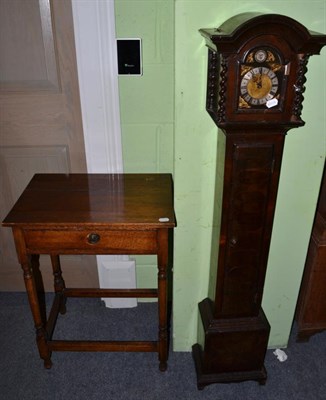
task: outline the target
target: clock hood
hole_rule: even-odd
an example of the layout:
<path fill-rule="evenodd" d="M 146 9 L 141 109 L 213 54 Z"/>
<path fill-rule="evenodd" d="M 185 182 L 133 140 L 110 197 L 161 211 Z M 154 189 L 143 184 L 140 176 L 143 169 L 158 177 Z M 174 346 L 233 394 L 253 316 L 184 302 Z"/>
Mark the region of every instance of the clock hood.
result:
<path fill-rule="evenodd" d="M 200 29 L 200 33 L 206 38 L 207 44 L 212 50 L 224 53 L 235 53 L 241 46 L 244 42 L 245 38 L 255 36 L 272 34 L 283 38 L 291 37 L 291 46 L 294 52 L 298 53 L 305 53 L 309 50 L 309 54 L 319 54 L 321 49 L 326 43 L 326 35 L 319 33 L 310 31 L 304 26 L 297 21 L 287 16 L 276 14 L 266 14 L 254 12 L 249 12 L 236 15 L 227 20 L 217 28 L 209 29 Z"/>

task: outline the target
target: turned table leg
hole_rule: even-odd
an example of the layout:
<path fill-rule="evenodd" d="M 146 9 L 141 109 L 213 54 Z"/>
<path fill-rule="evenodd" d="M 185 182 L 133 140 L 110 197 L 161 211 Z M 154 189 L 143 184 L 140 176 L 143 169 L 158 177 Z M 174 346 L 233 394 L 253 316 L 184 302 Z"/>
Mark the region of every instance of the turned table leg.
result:
<path fill-rule="evenodd" d="M 43 325 L 46 326 L 47 319 L 46 310 L 46 306 L 45 293 L 43 280 L 42 275 L 40 269 L 40 262 L 39 264 L 40 255 L 38 254 L 34 254 L 30 256 L 31 267 L 34 280 L 37 294 L 38 298 L 38 302 Z"/>
<path fill-rule="evenodd" d="M 59 255 L 51 255 L 51 260 L 53 272 L 54 280 L 54 289 L 56 294 L 62 294 L 60 306 L 60 313 L 65 315 L 66 311 L 66 297 L 64 296 L 65 284 L 64 280 L 62 276 L 62 272 L 60 262 Z"/>
<path fill-rule="evenodd" d="M 51 358 L 51 352 L 48 347 L 47 342 L 47 334 L 42 317 L 35 281 L 33 273 L 34 272 L 31 266 L 31 262 L 29 260 L 27 256 L 26 259 L 21 264 L 23 270 L 24 276 L 25 285 L 32 314 L 33 316 L 36 332 L 36 339 L 39 352 L 40 356 L 44 361 L 44 366 L 49 369 L 52 365 Z"/>

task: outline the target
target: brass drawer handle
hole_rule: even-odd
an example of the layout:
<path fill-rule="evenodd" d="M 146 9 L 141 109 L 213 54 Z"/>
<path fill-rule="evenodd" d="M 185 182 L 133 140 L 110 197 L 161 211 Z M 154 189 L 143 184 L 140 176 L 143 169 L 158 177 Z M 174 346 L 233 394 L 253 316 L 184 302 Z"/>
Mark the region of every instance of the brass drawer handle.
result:
<path fill-rule="evenodd" d="M 96 233 L 91 233 L 87 236 L 88 242 L 88 243 L 93 244 L 95 244 L 99 242 L 100 240 L 100 235 Z"/>

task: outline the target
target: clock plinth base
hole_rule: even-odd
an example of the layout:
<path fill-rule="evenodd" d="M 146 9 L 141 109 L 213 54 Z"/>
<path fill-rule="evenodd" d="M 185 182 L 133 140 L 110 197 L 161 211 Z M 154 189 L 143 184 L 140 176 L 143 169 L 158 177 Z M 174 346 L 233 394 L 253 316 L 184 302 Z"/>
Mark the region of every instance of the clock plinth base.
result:
<path fill-rule="evenodd" d="M 216 372 L 203 372 L 205 368 L 203 360 L 203 352 L 199 344 L 195 344 L 192 348 L 193 357 L 195 362 L 196 371 L 197 377 L 197 386 L 198 390 L 202 390 L 206 386 L 211 384 L 220 383 L 225 383 L 240 382 L 250 380 L 258 381 L 261 386 L 265 384 L 267 377 L 267 373 L 265 368 L 263 365 L 261 370 L 253 371 L 245 371 L 220 373 Z"/>
<path fill-rule="evenodd" d="M 256 317 L 231 318 L 213 319 L 213 304 L 211 300 L 205 299 L 199 305 L 201 319 L 200 323 L 204 329 L 204 335 L 202 343 L 195 344 L 192 349 L 196 368 L 198 389 L 202 389 L 207 385 L 214 383 L 218 383 L 237 382 L 249 380 L 255 380 L 262 384 L 266 382 L 267 374 L 264 365 L 264 360 L 267 348 L 270 326 L 262 309 Z"/>

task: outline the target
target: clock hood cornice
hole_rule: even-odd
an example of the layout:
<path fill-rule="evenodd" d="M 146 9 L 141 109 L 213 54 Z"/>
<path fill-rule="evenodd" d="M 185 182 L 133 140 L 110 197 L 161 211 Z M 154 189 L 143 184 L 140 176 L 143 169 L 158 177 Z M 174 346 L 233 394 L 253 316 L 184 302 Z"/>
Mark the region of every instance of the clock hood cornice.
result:
<path fill-rule="evenodd" d="M 254 36 L 264 35 L 267 36 L 270 34 L 284 38 L 291 37 L 291 46 L 294 52 L 298 54 L 304 53 L 309 54 L 319 54 L 323 46 L 326 45 L 326 36 L 320 33 L 307 30 L 305 27 L 295 20 L 287 16 L 276 14 L 265 14 L 250 12 L 236 15 L 232 17 L 222 24 L 219 28 L 201 29 L 199 31 L 203 37 L 205 37 L 207 46 L 213 50 L 226 55 L 235 53 L 250 39 Z"/>

